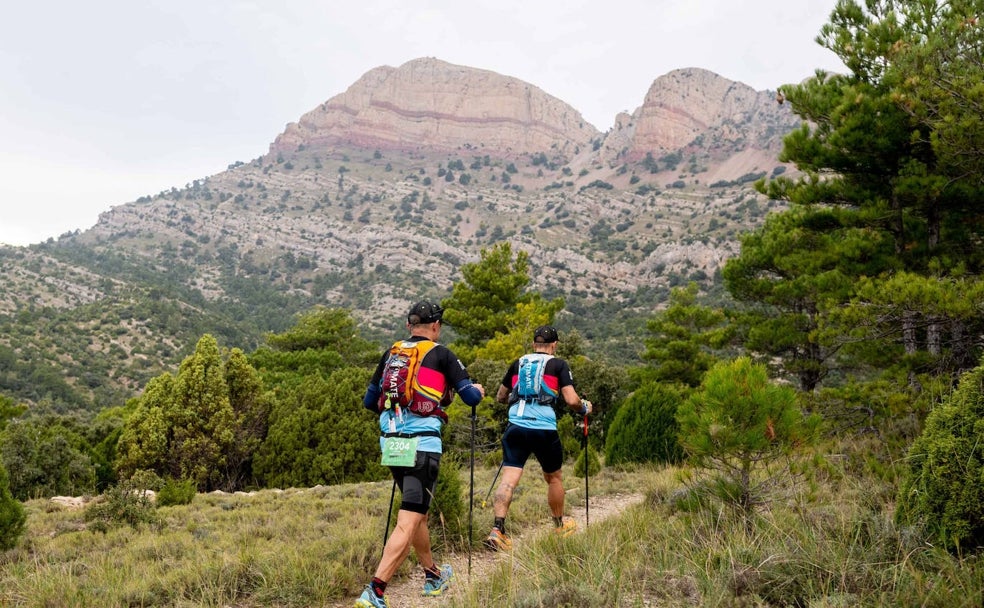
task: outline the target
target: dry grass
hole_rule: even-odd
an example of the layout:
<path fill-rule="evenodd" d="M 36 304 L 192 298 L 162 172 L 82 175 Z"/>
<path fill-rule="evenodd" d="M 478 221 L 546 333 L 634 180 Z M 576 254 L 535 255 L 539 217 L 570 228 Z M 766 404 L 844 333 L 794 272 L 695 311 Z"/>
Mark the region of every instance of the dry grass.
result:
<path fill-rule="evenodd" d="M 823 607 L 856 606 L 977 606 L 984 590 L 984 573 L 975 558 L 957 559 L 920 542 L 911 531 L 897 529 L 892 520 L 891 487 L 876 479 L 847 474 L 834 462 L 815 458 L 801 483 L 759 513 L 750 531 L 725 506 L 692 500 L 675 469 L 606 469 L 590 480 L 590 494 L 599 506 L 605 496 L 646 495 L 620 514 L 604 519 L 599 511 L 588 528 L 563 541 L 548 534 L 549 520 L 541 472 L 531 464 L 518 489 L 509 520 L 511 534 L 522 539 L 510 554 L 491 557 L 476 546 L 492 521 L 491 507 L 481 505 L 496 469 L 477 469 L 473 517 L 476 558 L 484 560 L 471 579 L 464 575 L 464 555 L 438 555 L 459 564 L 455 591 L 442 600 L 427 598 L 428 606 L 569 606 L 590 607 L 635 606 Z M 18 548 L 0 556 L 0 605 L 40 607 L 83 606 L 291 606 L 349 606 L 375 567 L 379 556 L 391 484 L 381 482 L 245 495 L 198 495 L 191 505 L 158 508 L 156 524 L 114 527 L 104 533 L 87 530 L 82 511 L 57 506 L 48 501 L 29 501 L 29 531 Z M 394 579 L 391 606 L 412 606 L 421 603 L 394 592 L 401 585 L 418 585 L 416 568 L 411 558 Z M 578 516 L 583 512 L 583 480 L 567 477 L 569 511 Z M 462 471 L 463 487 L 468 488 L 468 471 Z"/>

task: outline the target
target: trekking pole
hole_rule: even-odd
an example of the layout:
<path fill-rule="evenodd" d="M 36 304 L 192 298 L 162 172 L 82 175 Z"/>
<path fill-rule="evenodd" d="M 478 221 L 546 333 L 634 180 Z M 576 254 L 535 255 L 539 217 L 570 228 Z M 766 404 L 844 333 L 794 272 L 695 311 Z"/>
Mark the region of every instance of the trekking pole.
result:
<path fill-rule="evenodd" d="M 586 518 L 585 527 L 587 528 L 589 524 L 589 503 L 588 480 L 589 475 L 588 440 L 588 416 L 585 412 L 583 419 L 583 442 L 585 478 L 585 511 Z"/>
<path fill-rule="evenodd" d="M 504 464 L 504 460 L 500 465 L 493 479 L 486 496 L 482 503 L 482 508 L 486 508 L 488 499 L 491 494 L 500 473 Z"/>
<path fill-rule="evenodd" d="M 475 447 L 476 423 L 476 412 L 473 406 L 471 418 L 471 454 L 470 477 L 469 506 L 468 554 L 468 574 L 469 580 L 471 575 L 472 559 L 473 514 L 474 494 Z"/>
<path fill-rule="evenodd" d="M 503 458 L 497 471 L 493 479 L 486 496 L 482 503 L 482 507 L 486 509 L 488 499 L 492 492 L 492 491 L 504 465 L 504 458 Z M 509 429 L 509 424 L 507 422 L 506 429 Z"/>
<path fill-rule="evenodd" d="M 385 551 L 385 547 L 388 536 L 388 532 L 390 524 L 393 503 L 395 498 L 395 490 L 397 485 L 395 477 L 393 483 L 391 493 L 391 497 L 389 503 L 389 507 L 387 512 L 386 527 L 384 531 L 383 542 L 383 552 Z"/>

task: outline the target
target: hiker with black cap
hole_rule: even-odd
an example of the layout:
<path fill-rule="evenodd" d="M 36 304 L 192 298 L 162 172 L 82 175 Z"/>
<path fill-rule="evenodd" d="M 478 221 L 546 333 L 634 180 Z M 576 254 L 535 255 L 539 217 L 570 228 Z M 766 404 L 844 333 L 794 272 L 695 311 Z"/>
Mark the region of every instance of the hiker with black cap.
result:
<path fill-rule="evenodd" d="M 505 521 L 514 491 L 521 479 L 526 461 L 532 453 L 540 463 L 547 486 L 547 501 L 552 514 L 555 533 L 565 537 L 574 532 L 577 523 L 572 519 L 563 517 L 565 495 L 562 478 L 563 449 L 558 431 L 555 407 L 563 405 L 580 415 L 591 413 L 592 403 L 581 398 L 575 390 L 571 370 L 567 361 L 555 356 L 558 340 L 557 330 L 551 326 L 540 326 L 534 330 L 532 352 L 512 362 L 503 379 L 496 396 L 497 402 L 509 404 L 508 424 L 501 441 L 503 450 L 502 479 L 495 493 L 493 503 L 494 525 L 485 542 L 492 550 L 505 550 L 511 548 L 511 541 L 506 533 Z"/>
<path fill-rule="evenodd" d="M 450 404 L 456 392 L 467 405 L 475 408 L 484 396 L 484 387 L 471 381 L 463 364 L 451 350 L 437 342 L 441 333 L 443 309 L 437 304 L 421 300 L 412 306 L 407 317 L 408 338 L 397 342 L 382 355 L 363 400 L 364 407 L 379 414 L 381 435 L 382 464 L 389 466 L 402 497 L 395 527 L 385 544 L 382 556 L 372 579 L 355 603 L 356 608 L 388 608 L 384 593 L 388 582 L 413 548 L 425 574 L 423 595 L 440 595 L 448 588 L 453 574 L 450 565 L 438 566 L 432 555 L 427 515 L 437 480 L 442 451 L 441 430 L 448 417 L 443 409 Z"/>

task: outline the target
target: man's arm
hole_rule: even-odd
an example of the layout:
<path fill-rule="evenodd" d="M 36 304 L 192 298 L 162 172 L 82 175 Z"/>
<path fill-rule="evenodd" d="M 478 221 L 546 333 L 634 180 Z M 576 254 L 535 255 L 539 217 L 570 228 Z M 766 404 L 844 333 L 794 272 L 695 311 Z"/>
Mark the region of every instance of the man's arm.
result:
<path fill-rule="evenodd" d="M 561 384 L 560 390 L 561 396 L 567 406 L 577 414 L 584 415 L 591 412 L 592 404 L 579 396 L 573 384 L 573 378 L 569 364 L 562 360 L 562 368 L 559 377 Z"/>
<path fill-rule="evenodd" d="M 576 413 L 582 415 L 589 414 L 592 410 L 592 406 L 591 402 L 580 397 L 572 385 L 568 385 L 561 388 L 561 394 L 567 406 Z"/>
<path fill-rule="evenodd" d="M 455 389 L 463 401 L 468 405 L 475 408 L 485 395 L 484 387 L 480 384 L 474 383 L 468 378 L 458 381 Z"/>
<path fill-rule="evenodd" d="M 381 394 L 380 379 L 381 381 L 383 367 L 388 357 L 388 351 L 383 353 L 379 361 L 372 377 L 370 381 L 363 399 L 363 407 L 366 409 L 378 414 L 379 413 L 378 404 L 379 398 Z"/>
<path fill-rule="evenodd" d="M 503 404 L 508 404 L 509 398 L 512 392 L 512 387 L 515 382 L 515 377 L 518 373 L 518 359 L 511 362 L 502 379 L 496 395 L 496 401 Z"/>
<path fill-rule="evenodd" d="M 503 404 L 507 404 L 511 390 L 506 386 L 500 384 L 499 388 L 496 395 L 496 401 Z"/>
<path fill-rule="evenodd" d="M 440 367 L 447 380 L 465 403 L 474 409 L 486 394 L 483 386 L 471 380 L 464 365 L 451 350 L 441 344 L 435 350 L 440 349 L 442 360 Z"/>
<path fill-rule="evenodd" d="M 573 385 L 568 385 L 561 388 L 561 395 L 566 405 L 570 408 L 576 410 L 580 411 L 581 398 L 577 393 Z"/>
<path fill-rule="evenodd" d="M 371 382 L 367 388 L 367 390 L 363 400 L 363 407 L 375 413 L 378 413 L 378 401 L 381 393 L 381 389 L 377 383 L 373 383 Z"/>

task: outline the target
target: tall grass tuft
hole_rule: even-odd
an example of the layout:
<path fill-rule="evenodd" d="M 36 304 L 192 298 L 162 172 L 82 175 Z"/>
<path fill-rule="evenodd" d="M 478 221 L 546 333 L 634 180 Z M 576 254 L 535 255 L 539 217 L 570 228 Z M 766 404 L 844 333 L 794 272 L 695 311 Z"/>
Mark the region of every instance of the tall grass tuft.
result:
<path fill-rule="evenodd" d="M 453 606 L 577 606 L 581 607 L 642 606 L 678 607 L 705 606 L 805 607 L 876 606 L 977 606 L 984 591 L 984 572 L 977 558 L 956 559 L 942 549 L 927 545 L 893 524 L 891 490 L 869 479 L 845 475 L 836 463 L 821 459 L 808 467 L 814 483 L 763 506 L 748 523 L 747 514 L 718 501 L 701 500 L 680 484 L 678 470 L 666 469 L 633 477 L 646 491 L 646 500 L 614 520 L 605 520 L 566 540 L 541 533 L 516 544 L 512 553 L 502 558 L 490 579 L 470 588 Z"/>

